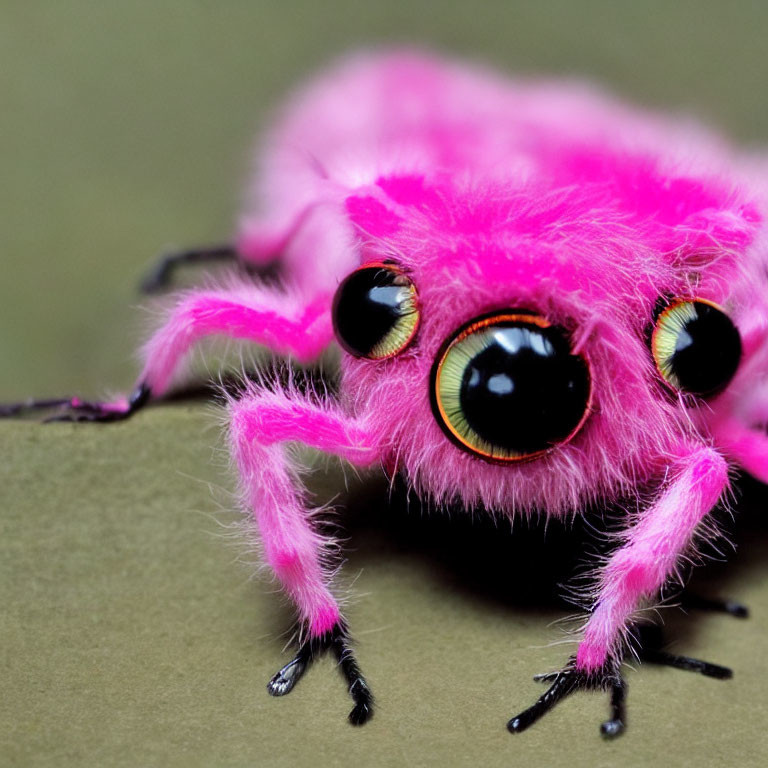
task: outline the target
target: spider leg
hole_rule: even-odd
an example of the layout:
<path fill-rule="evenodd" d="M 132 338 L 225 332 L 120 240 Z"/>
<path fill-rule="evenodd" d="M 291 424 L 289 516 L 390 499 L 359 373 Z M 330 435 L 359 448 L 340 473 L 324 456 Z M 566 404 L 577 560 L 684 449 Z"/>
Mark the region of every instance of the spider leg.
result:
<path fill-rule="evenodd" d="M 611 695 L 610 699 L 611 717 L 602 723 L 600 729 L 602 735 L 607 738 L 612 738 L 618 736 L 624 731 L 626 722 L 626 707 L 627 685 L 623 678 L 619 676 L 618 680 L 610 684 Z"/>
<path fill-rule="evenodd" d="M 140 292 L 147 294 L 158 293 L 167 289 L 170 285 L 174 274 L 181 266 L 228 262 L 239 262 L 245 270 L 261 274 L 268 271 L 268 265 L 276 259 L 285 249 L 305 221 L 312 206 L 304 206 L 278 216 L 282 221 L 278 224 L 247 220 L 241 223 L 240 229 L 233 243 L 223 243 L 181 250 L 164 255 L 153 265 L 140 282 Z"/>
<path fill-rule="evenodd" d="M 352 725 L 362 725 L 372 716 L 374 702 L 372 693 L 360 669 L 353 651 L 348 644 L 345 632 L 339 631 L 333 639 L 333 650 L 338 660 L 339 668 L 347 683 L 349 692 L 355 704 L 348 717 Z"/>
<path fill-rule="evenodd" d="M 594 673 L 586 673 L 575 667 L 575 660 L 573 657 L 562 671 L 534 676 L 534 680 L 551 682 L 550 688 L 530 707 L 509 720 L 507 726 L 511 733 L 520 733 L 538 721 L 561 701 L 576 690 L 602 689 L 610 691 L 610 718 L 601 724 L 601 734 L 607 738 L 612 738 L 621 734 L 625 728 L 626 718 L 626 702 L 627 686 L 618 668 L 607 667 Z"/>
<path fill-rule="evenodd" d="M 140 282 L 140 292 L 147 294 L 158 293 L 168 289 L 172 281 L 173 275 L 181 266 L 211 263 L 224 263 L 238 260 L 238 254 L 233 245 L 226 243 L 187 249 L 165 254 L 149 269 Z"/>
<path fill-rule="evenodd" d="M 729 679 L 733 677 L 733 672 L 730 668 L 715 664 L 691 657 L 673 654 L 660 650 L 651 649 L 641 651 L 640 656 L 641 661 L 675 668 L 690 671 L 698 672 L 705 676 L 720 679 Z"/>
<path fill-rule="evenodd" d="M 587 623 L 577 654 L 577 667 L 586 671 L 600 668 L 612 654 L 618 652 L 622 637 L 628 628 L 631 617 L 645 599 L 652 597 L 677 570 L 679 559 L 690 546 L 700 523 L 718 502 L 728 485 L 728 467 L 723 457 L 712 448 L 701 444 L 682 448 L 682 454 L 672 467 L 672 480 L 635 524 L 626 531 L 623 545 L 616 550 L 603 570 L 595 607 Z"/>
<path fill-rule="evenodd" d="M 637 628 L 638 640 L 637 654 L 640 661 L 690 671 L 699 672 L 705 676 L 720 679 L 730 679 L 733 675 L 732 669 L 726 667 L 687 656 L 672 654 L 663 649 L 663 635 L 660 627 L 656 625 L 644 625 Z"/>
<path fill-rule="evenodd" d="M 245 286 L 238 291 L 204 291 L 183 295 L 171 311 L 166 321 L 144 347 L 145 365 L 139 381 L 149 387 L 155 398 L 166 393 L 175 375 L 195 343 L 208 336 L 221 335 L 262 344 L 277 354 L 290 356 L 303 363 L 309 362 L 318 356 L 333 338 L 330 314 L 331 296 L 322 294 L 309 298 L 290 296 L 284 293 L 255 286 Z"/>
<path fill-rule="evenodd" d="M 221 335 L 260 343 L 276 353 L 292 356 L 301 362 L 308 362 L 317 357 L 330 342 L 333 336 L 330 314 L 331 298 L 323 293 L 309 300 L 256 286 L 243 286 L 240 290 L 195 292 L 181 297 L 165 322 L 151 338 L 144 348 L 145 366 L 131 397 L 108 403 L 84 402 L 77 398 L 40 401 L 47 407 L 62 407 L 49 421 L 82 421 L 109 422 L 122 420 L 131 416 L 150 401 L 166 394 L 173 380 L 195 343 L 208 336 Z M 0 416 L 16 415 L 28 406 L 24 402 L 2 406 Z M 35 409 L 39 401 L 26 401 Z"/>
<path fill-rule="evenodd" d="M 306 635 L 295 657 L 271 679 L 268 689 L 274 695 L 283 695 L 292 689 L 319 653 L 329 649 L 335 654 L 355 705 L 349 717 L 354 724 L 364 723 L 372 714 L 373 698 L 349 645 L 347 632 L 336 600 L 330 591 L 330 575 L 326 556 L 331 542 L 320 534 L 312 523 L 312 510 L 307 507 L 304 490 L 297 483 L 295 466 L 286 452 L 285 443 L 298 442 L 337 455 L 358 466 L 367 466 L 381 458 L 378 442 L 361 424 L 338 409 L 319 404 L 303 396 L 267 391 L 232 402 L 230 437 L 232 452 L 241 480 L 242 498 L 254 518 L 261 537 L 265 560 L 295 604 Z"/>
<path fill-rule="evenodd" d="M 61 421 L 94 422 L 109 422 L 123 420 L 131 416 L 149 401 L 150 391 L 146 385 L 140 384 L 128 398 L 112 402 L 88 402 L 76 397 L 48 399 L 30 399 L 16 403 L 0 405 L 0 418 L 16 416 L 28 411 L 33 411 L 57 409 L 61 411 L 43 420 L 47 423 Z"/>
<path fill-rule="evenodd" d="M 531 707 L 509 723 L 509 728 L 516 732 L 528 727 L 573 690 L 598 687 L 611 690 L 612 717 L 602 725 L 601 732 L 608 737 L 620 734 L 624 730 L 626 689 L 618 670 L 624 651 L 624 638 L 629 631 L 633 613 L 662 587 L 665 582 L 676 574 L 679 559 L 690 546 L 700 523 L 718 502 L 727 487 L 728 467 L 722 456 L 707 445 L 679 445 L 678 458 L 671 468 L 670 481 L 643 515 L 625 533 L 624 542 L 609 559 L 602 573 L 595 606 L 587 623 L 575 657 L 564 670 L 555 677 L 549 690 Z M 657 649 L 650 648 L 645 659 L 695 669 L 711 676 L 722 677 L 721 668 L 702 662 L 686 667 L 685 662 Z M 552 680 L 552 675 L 539 679 Z"/>

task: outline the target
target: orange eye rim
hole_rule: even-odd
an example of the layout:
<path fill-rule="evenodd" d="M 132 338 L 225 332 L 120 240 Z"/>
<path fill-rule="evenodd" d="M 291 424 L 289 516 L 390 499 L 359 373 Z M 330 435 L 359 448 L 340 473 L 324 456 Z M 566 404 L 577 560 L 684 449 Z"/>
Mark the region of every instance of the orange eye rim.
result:
<path fill-rule="evenodd" d="M 465 452 L 488 463 L 500 465 L 520 464 L 535 460 L 551 453 L 570 443 L 582 429 L 588 418 L 593 412 L 594 390 L 591 364 L 587 355 L 581 351 L 576 356 L 584 362 L 589 384 L 589 391 L 583 414 L 578 422 L 565 438 L 546 448 L 530 453 L 517 456 L 500 456 L 480 449 L 472 444 L 458 432 L 449 419 L 438 394 L 442 367 L 451 349 L 472 333 L 500 322 L 516 322 L 529 324 L 542 328 L 553 328 L 553 323 L 540 314 L 526 310 L 499 310 L 473 318 L 464 324 L 441 345 L 430 372 L 430 404 L 439 426 L 452 443 Z"/>

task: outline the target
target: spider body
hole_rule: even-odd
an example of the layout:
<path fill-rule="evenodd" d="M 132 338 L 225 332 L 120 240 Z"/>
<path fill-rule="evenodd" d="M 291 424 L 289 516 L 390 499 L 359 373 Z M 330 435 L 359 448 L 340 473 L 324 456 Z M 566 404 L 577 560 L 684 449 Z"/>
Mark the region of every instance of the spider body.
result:
<path fill-rule="evenodd" d="M 280 257 L 284 290 L 252 283 L 227 291 L 193 291 L 180 297 L 164 325 L 148 343 L 136 402 L 165 393 L 192 343 L 211 333 L 249 339 L 305 363 L 317 357 L 339 335 L 343 349 L 338 400 L 323 400 L 289 390 L 253 388 L 230 405 L 230 449 L 240 477 L 243 503 L 260 532 L 265 560 L 294 602 L 307 638 L 298 655 L 269 685 L 274 695 L 289 692 L 320 648 L 336 648 L 356 702 L 353 723 L 370 715 L 371 695 L 353 659 L 326 560 L 328 542 L 318 532 L 286 444 L 301 442 L 362 467 L 384 464 L 437 504 L 454 503 L 503 515 L 575 515 L 589 505 L 636 497 L 637 505 L 617 546 L 595 579 L 591 609 L 575 656 L 536 707 L 509 723 L 520 731 L 574 687 L 610 685 L 616 714 L 624 704 L 619 669 L 633 615 L 676 576 L 713 510 L 727 495 L 729 470 L 738 466 L 768 482 L 768 440 L 756 426 L 768 419 L 766 320 L 768 316 L 763 192 L 754 164 L 700 128 L 633 110 L 579 84 L 511 82 L 485 71 L 409 52 L 360 56 L 344 62 L 296 95 L 270 133 L 235 240 L 241 259 L 262 265 Z M 706 366 L 706 400 L 685 383 L 698 381 L 695 366 Z M 124 415 L 134 408 L 114 403 L 110 412 Z M 618 714 L 605 732 L 621 731 Z"/>

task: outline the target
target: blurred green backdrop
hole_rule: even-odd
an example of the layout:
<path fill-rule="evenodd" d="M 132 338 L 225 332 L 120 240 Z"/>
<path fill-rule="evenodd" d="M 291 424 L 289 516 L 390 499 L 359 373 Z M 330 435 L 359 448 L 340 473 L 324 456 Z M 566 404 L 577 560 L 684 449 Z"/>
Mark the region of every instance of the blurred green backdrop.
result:
<path fill-rule="evenodd" d="M 90 394 L 105 386 L 124 387 L 135 374 L 131 354 L 141 323 L 135 287 L 137 276 L 154 255 L 168 246 L 194 244 L 229 235 L 256 130 L 286 90 L 314 68 L 350 47 L 395 40 L 423 43 L 489 60 L 509 71 L 581 74 L 596 78 L 625 96 L 653 105 L 693 111 L 715 121 L 743 141 L 760 141 L 768 137 L 768 58 L 765 54 L 768 8 L 764 2 L 714 3 L 509 2 L 338 2 L 205 2 L 201 0 L 109 2 L 28 2 L 5 0 L 0 4 L 0 128 L 2 175 L 0 190 L 0 253 L 4 264 L 0 286 L 0 398 L 73 389 Z"/>
<path fill-rule="evenodd" d="M 211 518 L 229 521 L 205 483 L 232 485 L 209 447 L 217 442 L 216 419 L 199 406 L 155 408 L 130 423 L 107 429 L 1 422 L 2 547 L 3 694 L 0 698 L 0 764 L 41 765 L 459 764 L 646 764 L 651 758 L 678 765 L 763 764 L 765 698 L 765 530 L 761 526 L 725 584 L 757 609 L 752 622 L 735 626 L 721 617 L 698 617 L 683 650 L 741 666 L 729 685 L 651 669 L 633 677 L 630 732 L 617 744 L 600 744 L 596 728 L 606 707 L 602 697 L 581 697 L 553 715 L 550 723 L 515 740 L 504 731 L 504 720 L 537 694 L 529 675 L 560 664 L 567 650 L 535 647 L 559 636 L 546 624 L 562 613 L 511 610 L 449 589 L 420 559 L 362 542 L 350 565 L 364 594 L 351 609 L 361 637 L 361 659 L 382 702 L 379 716 L 360 733 L 345 726 L 343 686 L 326 664 L 285 701 L 269 701 L 262 685 L 278 665 L 287 619 L 267 586 L 244 583 L 247 571 L 233 564 Z M 747 144 L 768 142 L 768 4 L 712 2 L 429 2 L 206 2 L 199 0 L 114 2 L 1 0 L 0 22 L 0 402 L 28 395 L 97 394 L 129 387 L 136 372 L 133 353 L 150 321 L 135 290 L 138 276 L 161 249 L 228 237 L 254 136 L 287 89 L 313 69 L 348 48 L 393 41 L 424 44 L 490 61 L 510 72 L 585 75 L 640 103 L 699 114 Z M 331 474 L 324 493 L 333 496 L 342 480 Z"/>

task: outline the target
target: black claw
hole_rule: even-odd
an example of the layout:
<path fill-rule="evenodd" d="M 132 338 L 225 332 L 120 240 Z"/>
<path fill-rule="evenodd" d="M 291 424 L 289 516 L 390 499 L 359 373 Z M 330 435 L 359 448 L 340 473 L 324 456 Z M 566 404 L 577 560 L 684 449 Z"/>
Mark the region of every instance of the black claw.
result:
<path fill-rule="evenodd" d="M 364 702 L 358 702 L 349 713 L 348 718 L 352 725 L 359 726 L 364 724 L 373 716 L 373 710 L 371 706 Z"/>
<path fill-rule="evenodd" d="M 283 696 L 292 690 L 314 660 L 331 648 L 338 661 L 339 668 L 347 683 L 349 693 L 355 704 L 348 717 L 351 724 L 362 725 L 373 716 L 373 695 L 360 669 L 353 652 L 348 643 L 348 635 L 345 627 L 339 623 L 330 631 L 321 637 L 304 642 L 300 647 L 295 658 L 281 669 L 270 681 L 266 687 L 271 696 Z"/>
<path fill-rule="evenodd" d="M 151 396 L 151 392 L 150 388 L 147 384 L 142 382 L 136 388 L 130 396 L 128 400 L 129 409 L 129 413 L 134 413 L 148 403 Z"/>
<path fill-rule="evenodd" d="M 620 673 L 618 664 L 610 662 L 600 669 L 589 673 L 582 671 L 575 666 L 575 658 L 572 656 L 565 668 L 559 672 L 536 675 L 533 680 L 551 682 L 550 687 L 533 705 L 515 717 L 508 721 L 507 728 L 514 733 L 520 733 L 540 719 L 563 699 L 577 690 L 610 690 L 611 718 L 602 724 L 601 733 L 606 737 L 612 738 L 623 732 L 626 720 L 625 707 L 627 686 Z"/>
<path fill-rule="evenodd" d="M 348 636 L 345 627 L 339 626 L 334 630 L 332 643 L 334 652 L 338 660 L 339 668 L 347 682 L 349 693 L 355 703 L 355 707 L 349 714 L 349 721 L 355 725 L 362 725 L 372 717 L 374 700 L 372 693 L 360 669 L 354 654 L 348 643 Z"/>
<path fill-rule="evenodd" d="M 614 738 L 622 734 L 625 729 L 624 721 L 620 720 L 608 720 L 601 724 L 600 729 L 601 735 L 606 738 Z"/>
<path fill-rule="evenodd" d="M 312 650 L 309 643 L 305 643 L 299 650 L 296 657 L 275 674 L 268 684 L 267 689 L 270 695 L 275 696 L 283 696 L 290 692 L 303 675 L 312 659 Z"/>
<path fill-rule="evenodd" d="M 626 683 L 621 677 L 611 685 L 611 701 L 610 703 L 612 715 L 610 719 L 602 723 L 600 730 L 602 735 L 606 738 L 614 738 L 620 735 L 625 730 L 626 710 L 625 706 L 627 689 Z"/>
<path fill-rule="evenodd" d="M 560 672 L 555 674 L 554 681 L 548 690 L 530 707 L 508 721 L 507 728 L 511 733 L 519 733 L 525 730 L 551 710 L 556 704 L 571 693 L 578 687 L 582 686 L 584 682 L 583 676 L 574 667 L 569 667 Z"/>
<path fill-rule="evenodd" d="M 535 681 L 552 683 L 546 692 L 530 707 L 508 721 L 507 728 L 514 733 L 520 733 L 529 727 L 554 707 L 560 701 L 575 690 L 597 689 L 610 691 L 611 717 L 601 724 L 600 731 L 604 738 L 615 738 L 626 730 L 626 708 L 627 686 L 621 675 L 619 665 L 611 662 L 595 672 L 586 674 L 575 667 L 575 660 L 573 656 L 566 667 L 559 672 L 539 674 L 534 677 Z M 644 662 L 667 665 L 680 669 L 694 671 L 706 676 L 718 679 L 727 679 L 733 676 L 729 668 L 685 656 L 677 656 L 663 650 L 663 637 L 660 626 L 652 625 L 641 625 L 634 628 L 639 659 Z"/>
<path fill-rule="evenodd" d="M 723 604 L 725 612 L 734 617 L 744 619 L 749 618 L 750 613 L 748 607 L 745 605 L 736 601 L 726 600 Z"/>

